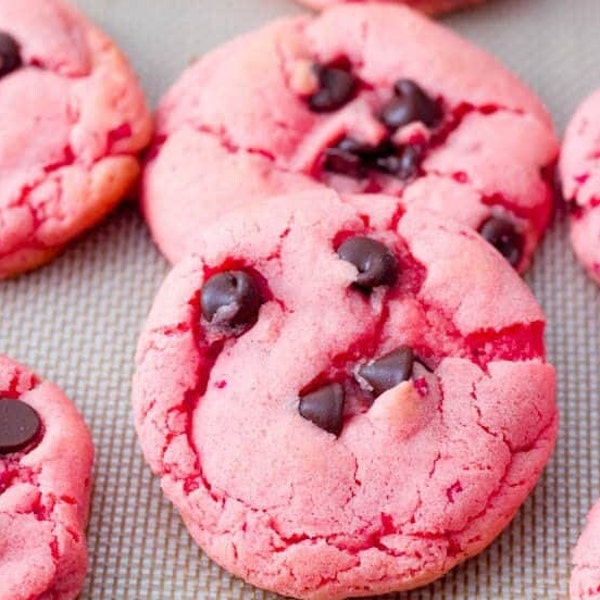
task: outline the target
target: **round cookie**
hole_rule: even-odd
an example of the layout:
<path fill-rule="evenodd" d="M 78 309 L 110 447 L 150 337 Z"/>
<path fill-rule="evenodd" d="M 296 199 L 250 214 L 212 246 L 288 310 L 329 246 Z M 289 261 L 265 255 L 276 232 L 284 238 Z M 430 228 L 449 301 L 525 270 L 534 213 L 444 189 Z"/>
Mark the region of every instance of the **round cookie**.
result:
<path fill-rule="evenodd" d="M 388 0 L 391 1 L 396 1 L 429 14 L 438 14 L 447 12 L 458 9 L 463 7 L 470 6 L 482 3 L 485 0 Z M 349 2 L 357 0 L 299 0 L 299 2 L 307 6 L 316 10 L 321 10 L 343 2 Z"/>
<path fill-rule="evenodd" d="M 334 190 L 315 189 L 293 196 L 272 199 L 228 215 L 201 232 L 196 253 L 179 262 L 161 286 L 139 341 L 133 391 L 135 423 L 144 455 L 199 546 L 220 565 L 255 585 L 295 598 L 331 600 L 408 589 L 428 583 L 487 546 L 509 521 L 533 487 L 552 450 L 557 432 L 554 369 L 544 361 L 544 315 L 525 285 L 503 259 L 472 230 L 422 210 L 401 207 L 396 198 L 382 195 L 339 196 Z"/>
<path fill-rule="evenodd" d="M 573 552 L 573 562 L 570 585 L 570 600 L 585 600 L 600 599 L 600 501 L 598 501 L 590 511 L 587 518 L 587 523 L 579 539 Z"/>
<path fill-rule="evenodd" d="M 404 6 L 350 4 L 329 9 L 314 19 L 306 16 L 276 22 L 216 49 L 190 67 L 162 100 L 157 114 L 157 135 L 144 176 L 143 209 L 157 245 L 174 263 L 194 247 L 196 235 L 215 217 L 257 199 L 327 184 L 342 192 L 383 192 L 399 196 L 407 204 L 420 204 L 482 231 L 522 272 L 549 221 L 552 199 L 549 185 L 558 148 L 548 114 L 533 94 L 498 62 L 440 26 Z"/>
<path fill-rule="evenodd" d="M 93 451 L 91 439 L 83 420 L 72 404 L 54 384 L 42 381 L 25 367 L 0 354 L 0 582 L 0 600 L 26 600 L 35 599 L 69 600 L 77 597 L 83 583 L 87 565 L 85 534 L 89 505 Z"/>
<path fill-rule="evenodd" d="M 570 226 L 571 242 L 577 256 L 591 277 L 600 284 L 600 142 L 600 89 L 585 100 L 576 111 L 567 127 L 561 151 L 560 164 L 560 172 L 563 194 L 568 204 L 570 215 Z"/>
<path fill-rule="evenodd" d="M 47 262 L 74 237 L 100 220 L 121 200 L 138 177 L 140 169 L 136 155 L 147 143 L 151 134 L 151 118 L 142 93 L 126 60 L 110 39 L 90 24 L 84 16 L 59 0 L 0 0 L 0 203 L 0 278 L 12 276 Z"/>

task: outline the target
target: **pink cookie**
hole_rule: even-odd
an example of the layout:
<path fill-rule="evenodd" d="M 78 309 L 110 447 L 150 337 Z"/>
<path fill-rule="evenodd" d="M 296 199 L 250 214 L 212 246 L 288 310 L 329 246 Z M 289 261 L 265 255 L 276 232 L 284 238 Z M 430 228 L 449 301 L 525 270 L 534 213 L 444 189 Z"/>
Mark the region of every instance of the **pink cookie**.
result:
<path fill-rule="evenodd" d="M 229 215 L 202 232 L 197 241 L 197 253 L 178 263 L 158 294 L 139 342 L 133 392 L 135 421 L 143 452 L 197 543 L 220 565 L 255 585 L 295 598 L 330 600 L 413 588 L 430 582 L 487 546 L 509 521 L 533 487 L 552 450 L 557 432 L 554 369 L 544 361 L 544 316 L 528 289 L 506 262 L 473 231 L 423 210 L 404 209 L 394 197 L 373 195 L 340 197 L 334 190 L 319 189 L 275 199 Z"/>
<path fill-rule="evenodd" d="M 571 241 L 577 255 L 591 277 L 600 285 L 600 90 L 590 96 L 578 109 L 567 127 L 561 153 L 560 166 L 563 194 L 569 204 L 571 219 Z"/>
<path fill-rule="evenodd" d="M 12 276 L 47 262 L 74 237 L 100 220 L 120 201 L 140 173 L 136 155 L 148 142 L 151 131 L 151 118 L 134 75 L 122 54 L 106 36 L 90 24 L 83 15 L 58 0 L 0 0 L 0 194 L 0 278 Z"/>
<path fill-rule="evenodd" d="M 551 209 L 550 176 L 558 148 L 547 113 L 532 93 L 499 63 L 444 28 L 401 6 L 352 4 L 333 8 L 314 19 L 303 17 L 279 21 L 217 49 L 189 68 L 163 99 L 158 110 L 158 136 L 144 178 L 143 208 L 157 244 L 173 262 L 195 246 L 195 236 L 216 217 L 256 199 L 327 184 L 343 192 L 385 192 L 401 197 L 405 205 L 416 204 L 442 213 L 481 231 L 520 270 L 524 270 L 548 222 Z"/>
<path fill-rule="evenodd" d="M 91 440 L 85 424 L 73 405 L 55 385 L 41 381 L 27 369 L 4 356 L 0 357 L 0 600 L 64 600 L 76 598 L 83 583 L 87 564 L 85 533 L 89 504 L 93 450 Z"/>
<path fill-rule="evenodd" d="M 570 586 L 570 600 L 600 600 L 600 500 L 594 506 L 588 515 L 587 524 L 577 543 L 573 553 L 573 565 Z"/>
<path fill-rule="evenodd" d="M 455 10 L 462 7 L 469 6 L 482 3 L 485 0 L 388 0 L 401 3 L 430 14 L 437 14 Z M 309 7 L 317 10 L 321 10 L 343 2 L 363 2 L 366 0 L 299 0 L 299 2 Z"/>

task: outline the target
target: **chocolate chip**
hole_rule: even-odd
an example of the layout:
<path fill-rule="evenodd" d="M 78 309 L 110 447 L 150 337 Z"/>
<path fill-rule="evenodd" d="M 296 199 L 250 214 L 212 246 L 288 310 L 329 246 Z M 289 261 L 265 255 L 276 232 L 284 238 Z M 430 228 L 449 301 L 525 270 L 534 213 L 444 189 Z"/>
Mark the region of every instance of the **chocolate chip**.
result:
<path fill-rule="evenodd" d="M 326 149 L 324 153 L 324 170 L 359 179 L 366 177 L 372 169 L 388 174 L 403 180 L 408 180 L 418 175 L 424 149 L 415 145 L 409 145 L 398 148 L 388 137 L 376 145 L 364 144 L 349 136 L 343 138 L 334 146 Z"/>
<path fill-rule="evenodd" d="M 232 270 L 215 274 L 206 281 L 201 292 L 201 302 L 202 314 L 210 324 L 232 328 L 251 324 L 256 320 L 260 306 L 263 302 L 259 288 L 253 277 L 244 271 L 236 271 Z"/>
<path fill-rule="evenodd" d="M 337 252 L 341 259 L 351 263 L 357 268 L 358 272 L 355 285 L 368 291 L 380 285 L 393 285 L 397 279 L 398 265 L 395 257 L 385 245 L 371 238 L 360 236 L 355 236 L 347 240 L 338 248 Z"/>
<path fill-rule="evenodd" d="M 310 421 L 322 429 L 337 436 L 340 434 L 343 425 L 344 391 L 342 385 L 335 383 L 323 387 L 301 396 L 298 409 L 301 416 Z"/>
<path fill-rule="evenodd" d="M 29 405 L 19 400 L 7 399 L 0 399 L 0 455 L 21 451 L 37 439 L 41 431 L 42 425 L 41 420 L 37 412 Z"/>
<path fill-rule="evenodd" d="M 380 157 L 376 159 L 375 166 L 378 170 L 403 180 L 407 180 L 415 177 L 418 173 L 422 156 L 422 150 L 416 146 L 409 145 L 404 147 L 395 154 Z"/>
<path fill-rule="evenodd" d="M 518 265 L 523 255 L 524 241 L 522 236 L 517 230 L 514 224 L 509 220 L 497 217 L 491 217 L 482 224 L 479 230 L 480 235 L 499 251 L 513 267 Z"/>
<path fill-rule="evenodd" d="M 343 149 L 339 147 L 326 148 L 323 168 L 327 171 L 355 178 L 360 179 L 366 176 L 366 168 L 360 156 L 349 151 Z"/>
<path fill-rule="evenodd" d="M 20 53 L 20 47 L 16 40 L 10 35 L 4 32 L 0 32 L 0 77 L 2 77 L 17 69 L 22 65 L 22 61 Z"/>
<path fill-rule="evenodd" d="M 315 68 L 319 84 L 319 89 L 313 94 L 308 99 L 310 109 L 314 112 L 332 112 L 342 107 L 353 98 L 358 86 L 357 80 L 350 71 L 351 64 L 337 64 L 328 66 L 316 65 Z"/>
<path fill-rule="evenodd" d="M 368 363 L 359 369 L 358 375 L 368 383 L 372 391 L 374 396 L 378 396 L 402 382 L 408 380 L 412 376 L 413 362 L 414 362 L 412 349 L 406 346 L 402 346 L 397 349 L 375 360 Z"/>
<path fill-rule="evenodd" d="M 384 106 L 380 115 L 381 122 L 391 130 L 395 130 L 412 122 L 419 121 L 430 127 L 436 124 L 441 116 L 440 111 L 435 101 L 430 98 L 417 84 L 410 80 L 404 79 L 395 83 L 394 90 L 395 94 Z"/>
<path fill-rule="evenodd" d="M 361 157 L 371 152 L 372 146 L 363 143 L 350 136 L 346 136 L 340 140 L 336 146 L 339 149 L 349 153 L 354 154 Z"/>
<path fill-rule="evenodd" d="M 397 148 L 389 138 L 386 138 L 376 145 L 372 145 L 361 143 L 350 137 L 345 137 L 337 146 L 354 153 L 361 157 L 366 163 L 372 163 L 379 158 L 389 156 L 397 152 Z"/>
<path fill-rule="evenodd" d="M 325 154 L 324 169 L 328 171 L 333 172 L 360 179 L 367 175 L 368 169 L 376 166 L 376 161 L 382 158 L 395 154 L 397 150 L 393 143 L 389 139 L 385 139 L 376 146 L 365 144 L 349 136 L 341 139 L 336 145 L 325 150 Z"/>

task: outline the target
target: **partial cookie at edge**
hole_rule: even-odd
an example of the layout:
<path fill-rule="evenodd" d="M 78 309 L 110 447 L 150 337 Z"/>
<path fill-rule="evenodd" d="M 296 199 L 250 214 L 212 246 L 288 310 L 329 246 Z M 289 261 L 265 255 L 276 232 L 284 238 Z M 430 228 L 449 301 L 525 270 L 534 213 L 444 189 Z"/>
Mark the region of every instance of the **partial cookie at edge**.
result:
<path fill-rule="evenodd" d="M 55 600 L 71 600 L 77 597 L 82 586 L 87 566 L 85 531 L 89 508 L 93 447 L 87 428 L 74 406 L 54 384 L 41 380 L 24 366 L 0 355 L 0 465 L 0 600 L 29 600 L 33 598 L 51 598 Z M 27 430 L 30 436 L 21 440 L 9 424 L 17 417 L 20 431 Z"/>
<path fill-rule="evenodd" d="M 586 525 L 573 551 L 570 585 L 570 600 L 596 600 L 600 598 L 600 501 L 598 501 L 589 512 Z"/>
<path fill-rule="evenodd" d="M 578 258 L 585 268 L 590 277 L 600 284 L 600 89 L 587 98 L 577 109 L 567 127 L 561 150 L 560 163 L 560 171 L 563 195 L 566 201 L 570 216 L 570 236 L 572 245 Z"/>

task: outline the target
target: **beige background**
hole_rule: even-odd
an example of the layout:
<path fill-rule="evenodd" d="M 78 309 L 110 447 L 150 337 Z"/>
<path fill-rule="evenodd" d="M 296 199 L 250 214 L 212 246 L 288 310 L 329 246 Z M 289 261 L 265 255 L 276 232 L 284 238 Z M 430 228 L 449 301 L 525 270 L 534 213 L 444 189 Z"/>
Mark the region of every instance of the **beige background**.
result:
<path fill-rule="evenodd" d="M 108 221 L 76 243 L 62 257 L 40 271 L 0 285 L 1 350 L 61 385 L 84 413 L 96 442 L 95 489 L 89 533 L 91 563 L 81 600 L 260 599 L 275 598 L 229 578 L 194 546 L 173 509 L 161 496 L 157 482 L 143 462 L 134 437 L 129 400 L 132 361 L 137 335 L 152 298 L 169 267 L 154 247 L 134 205 L 123 206 Z M 566 598 L 569 555 L 589 507 L 599 494 L 600 452 L 599 424 L 600 292 L 584 275 L 572 256 L 561 211 L 527 278 L 548 313 L 547 351 L 559 374 L 559 404 L 563 418 L 557 450 L 535 492 L 504 534 L 485 552 L 427 589 L 397 596 L 403 600 L 463 598 L 518 599 Z M 600 0 L 494 0 L 481 8 L 446 19 L 448 24 L 501 58 L 535 88 L 550 107 L 560 132 L 578 101 L 600 83 Z M 119 41 L 130 57 L 153 103 L 192 58 L 221 42 L 277 16 L 300 10 L 289 0 L 78 0 L 78 4 Z"/>

